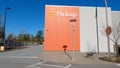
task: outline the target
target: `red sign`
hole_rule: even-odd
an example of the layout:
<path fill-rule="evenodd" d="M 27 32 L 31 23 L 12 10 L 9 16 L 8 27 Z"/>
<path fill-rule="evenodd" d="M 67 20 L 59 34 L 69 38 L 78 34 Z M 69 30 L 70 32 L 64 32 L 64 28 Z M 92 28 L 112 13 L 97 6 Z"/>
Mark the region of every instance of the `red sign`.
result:
<path fill-rule="evenodd" d="M 110 35 L 112 31 L 112 28 L 109 26 L 108 26 L 105 31 L 106 31 L 106 35 Z"/>

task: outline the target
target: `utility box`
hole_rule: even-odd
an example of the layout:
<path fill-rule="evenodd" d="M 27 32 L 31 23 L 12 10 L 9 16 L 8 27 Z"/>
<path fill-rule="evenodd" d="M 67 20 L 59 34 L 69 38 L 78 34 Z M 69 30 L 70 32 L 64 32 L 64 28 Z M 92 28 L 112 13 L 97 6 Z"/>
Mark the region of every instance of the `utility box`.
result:
<path fill-rule="evenodd" d="M 118 45 L 118 49 L 116 45 L 114 45 L 114 51 L 116 55 L 117 52 L 117 50 L 120 57 L 120 45 Z"/>
<path fill-rule="evenodd" d="M 0 51 L 4 51 L 5 50 L 5 46 L 0 46 Z"/>

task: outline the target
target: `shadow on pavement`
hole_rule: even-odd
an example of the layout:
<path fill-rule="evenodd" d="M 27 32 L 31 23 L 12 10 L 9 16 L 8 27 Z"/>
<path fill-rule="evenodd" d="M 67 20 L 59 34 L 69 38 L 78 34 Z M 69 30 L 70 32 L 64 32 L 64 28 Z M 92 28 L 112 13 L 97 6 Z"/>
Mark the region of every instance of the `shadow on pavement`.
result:
<path fill-rule="evenodd" d="M 65 49 L 64 52 L 71 60 L 72 58 L 66 51 Z"/>

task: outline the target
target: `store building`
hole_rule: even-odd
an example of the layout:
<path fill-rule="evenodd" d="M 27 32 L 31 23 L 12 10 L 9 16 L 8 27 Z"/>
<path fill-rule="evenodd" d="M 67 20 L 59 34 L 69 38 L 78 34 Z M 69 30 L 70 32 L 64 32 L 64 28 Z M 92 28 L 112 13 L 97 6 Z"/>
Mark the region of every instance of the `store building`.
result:
<path fill-rule="evenodd" d="M 106 22 L 106 16 L 105 7 L 95 7 L 77 6 L 62 6 L 50 5 L 46 5 L 45 8 L 45 33 L 44 46 L 44 50 L 47 51 L 62 51 L 64 45 L 67 45 L 67 50 L 72 50 L 72 41 L 74 41 L 74 49 L 75 51 L 86 52 L 90 51 L 95 52 L 97 52 L 97 32 L 96 25 L 98 25 L 98 29 L 99 51 L 102 52 L 108 52 L 107 39 L 105 34 Z M 112 28 L 112 15 L 115 15 L 115 12 L 111 11 L 111 9 L 109 6 L 108 11 L 108 23 Z M 114 42 L 110 41 L 110 51 L 112 52 L 114 51 L 113 47 L 113 43 Z M 74 24 L 74 37 L 73 39 L 72 28 L 72 24 Z M 77 21 L 72 22 L 71 19 L 75 19 Z M 119 15 L 118 17 L 120 17 L 120 12 Z M 96 18 L 97 20 L 97 22 L 96 22 Z M 112 35 L 111 33 L 110 37 Z M 95 24 L 97 23 L 98 23 L 99 24 Z"/>

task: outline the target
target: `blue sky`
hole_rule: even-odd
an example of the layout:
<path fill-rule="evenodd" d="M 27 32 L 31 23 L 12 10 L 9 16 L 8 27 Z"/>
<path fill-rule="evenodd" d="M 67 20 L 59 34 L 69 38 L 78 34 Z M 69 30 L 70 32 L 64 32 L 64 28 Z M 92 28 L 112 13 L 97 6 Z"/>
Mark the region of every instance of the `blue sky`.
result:
<path fill-rule="evenodd" d="M 23 31 L 27 33 L 29 33 L 34 35 L 38 32 L 37 31 L 42 29 L 43 31 L 44 27 L 44 21 L 45 15 L 44 17 L 45 11 L 45 5 L 61 5 L 76 6 L 100 6 L 100 7 L 102 6 L 103 8 L 104 4 L 104 0 L 0 0 L 0 15 L 3 15 L 4 13 L 5 6 L 6 8 L 7 6 L 11 7 L 11 11 L 10 9 L 7 14 L 6 27 L 6 33 L 7 35 L 11 33 L 15 33 L 13 34 L 17 35 L 21 32 Z M 120 0 L 108 0 L 108 6 L 112 8 L 111 9 L 116 11 L 120 11 L 120 6 L 119 8 L 120 4 L 119 5 L 120 1 Z"/>

